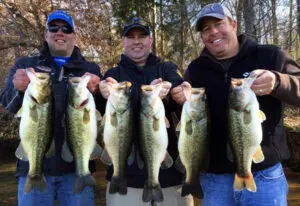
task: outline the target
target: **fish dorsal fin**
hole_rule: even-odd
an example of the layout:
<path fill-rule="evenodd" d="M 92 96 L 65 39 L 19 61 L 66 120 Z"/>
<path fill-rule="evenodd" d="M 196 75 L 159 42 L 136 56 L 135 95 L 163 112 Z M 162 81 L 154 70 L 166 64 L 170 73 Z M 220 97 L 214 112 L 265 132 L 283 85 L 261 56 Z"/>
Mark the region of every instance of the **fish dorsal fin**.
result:
<path fill-rule="evenodd" d="M 94 160 L 101 157 L 101 156 L 103 152 L 103 148 L 100 148 L 102 147 L 98 144 L 96 144 L 90 156 L 90 160 Z"/>
<path fill-rule="evenodd" d="M 108 153 L 106 148 L 105 147 L 101 155 L 100 160 L 105 164 L 109 166 L 113 165 L 112 164 L 112 161 Z"/>
<path fill-rule="evenodd" d="M 259 110 L 258 112 L 258 116 L 261 123 L 266 120 L 266 117 L 263 111 Z"/>
<path fill-rule="evenodd" d="M 253 162 L 255 163 L 259 163 L 263 161 L 264 161 L 264 157 L 261 146 L 259 145 L 256 151 L 256 152 L 253 157 Z"/>
<path fill-rule="evenodd" d="M 23 148 L 22 143 L 20 143 L 15 153 L 15 156 L 19 159 L 24 161 L 28 161 L 28 158 L 26 153 L 24 149 Z"/>
<path fill-rule="evenodd" d="M 53 139 L 46 154 L 44 155 L 48 158 L 52 158 L 51 157 L 55 156 L 55 144 L 54 139 Z"/>
<path fill-rule="evenodd" d="M 72 153 L 68 145 L 67 146 L 67 142 L 65 141 L 62 148 L 62 152 L 61 155 L 63 160 L 67 162 L 72 162 L 74 158 L 73 157 Z"/>
<path fill-rule="evenodd" d="M 167 118 L 166 116 L 164 119 L 166 126 L 166 128 L 170 128 L 170 123 L 168 119 Z"/>
<path fill-rule="evenodd" d="M 166 151 L 166 154 L 164 159 L 162 163 L 161 162 L 161 167 L 159 168 L 164 169 L 169 169 L 173 164 L 173 160 L 169 153 Z"/>
<path fill-rule="evenodd" d="M 176 128 L 176 130 L 177 132 L 181 130 L 181 120 L 180 120 L 177 125 Z"/>

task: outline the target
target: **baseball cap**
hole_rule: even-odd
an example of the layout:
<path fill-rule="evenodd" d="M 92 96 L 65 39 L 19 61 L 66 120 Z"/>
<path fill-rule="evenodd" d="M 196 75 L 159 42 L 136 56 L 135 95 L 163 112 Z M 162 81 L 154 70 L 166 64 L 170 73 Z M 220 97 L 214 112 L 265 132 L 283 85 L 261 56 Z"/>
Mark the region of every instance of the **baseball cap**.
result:
<path fill-rule="evenodd" d="M 49 15 L 47 21 L 47 25 L 53 21 L 56 20 L 62 20 L 69 24 L 69 26 L 71 26 L 74 32 L 75 30 L 75 25 L 72 17 L 67 13 L 61 10 L 56 10 L 58 11 L 55 11 Z"/>
<path fill-rule="evenodd" d="M 219 19 L 225 19 L 225 17 L 229 17 L 229 18 L 233 19 L 233 17 L 229 10 L 224 6 L 218 3 L 213 3 L 205 6 L 201 9 L 198 19 L 196 23 L 196 31 L 200 31 L 201 29 L 201 24 L 202 20 L 206 17 L 213 17 Z"/>
<path fill-rule="evenodd" d="M 131 29 L 135 28 L 139 28 L 145 32 L 145 34 L 150 35 L 150 29 L 146 22 L 142 19 L 138 17 L 134 17 L 124 25 L 123 37 L 124 36 L 126 36 Z"/>

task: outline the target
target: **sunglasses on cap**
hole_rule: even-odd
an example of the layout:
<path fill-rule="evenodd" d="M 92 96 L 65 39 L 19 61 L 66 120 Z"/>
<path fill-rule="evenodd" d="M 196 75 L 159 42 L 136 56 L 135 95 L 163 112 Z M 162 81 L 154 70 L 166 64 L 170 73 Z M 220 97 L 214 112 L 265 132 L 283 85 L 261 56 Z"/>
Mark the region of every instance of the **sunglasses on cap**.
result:
<path fill-rule="evenodd" d="M 125 27 L 126 27 L 130 26 L 134 24 L 138 24 L 143 26 L 148 27 L 147 22 L 146 22 L 142 19 L 138 17 L 134 17 L 134 18 L 127 22 L 126 21 Z"/>
<path fill-rule="evenodd" d="M 60 26 L 58 25 L 48 25 L 47 28 L 47 30 L 51 32 L 52 33 L 57 33 L 60 28 L 62 32 L 66 34 L 70 34 L 74 32 L 71 26 L 65 25 Z"/>

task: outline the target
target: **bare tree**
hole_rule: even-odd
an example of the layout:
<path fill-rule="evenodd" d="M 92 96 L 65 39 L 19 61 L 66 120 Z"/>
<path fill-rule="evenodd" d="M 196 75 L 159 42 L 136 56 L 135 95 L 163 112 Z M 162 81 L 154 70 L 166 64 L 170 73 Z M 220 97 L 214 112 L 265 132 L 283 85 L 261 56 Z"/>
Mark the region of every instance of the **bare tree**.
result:
<path fill-rule="evenodd" d="M 255 3 L 255 0 L 244 0 L 243 5 L 244 6 L 243 13 L 245 25 L 245 32 L 247 36 L 253 39 L 257 40 L 256 29 L 255 27 L 256 23 Z"/>

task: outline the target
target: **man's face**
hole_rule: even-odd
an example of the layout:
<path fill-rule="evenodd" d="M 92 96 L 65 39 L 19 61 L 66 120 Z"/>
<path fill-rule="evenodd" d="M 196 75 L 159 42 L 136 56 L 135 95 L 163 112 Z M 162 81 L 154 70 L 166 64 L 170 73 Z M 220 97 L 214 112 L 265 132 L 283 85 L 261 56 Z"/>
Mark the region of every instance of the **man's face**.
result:
<path fill-rule="evenodd" d="M 138 28 L 134 28 L 128 32 L 127 36 L 124 37 L 123 42 L 124 51 L 125 55 L 135 62 L 135 63 L 139 65 L 143 65 L 145 64 L 151 49 L 152 45 L 152 37 L 149 35 L 144 35 L 146 34 L 142 30 Z"/>
<path fill-rule="evenodd" d="M 52 32 L 48 30 L 46 31 L 45 38 L 49 46 L 50 51 L 52 56 L 71 56 L 72 53 L 74 48 L 76 37 L 75 33 L 74 32 L 68 33 L 64 33 L 61 28 L 56 32 Z M 59 20 L 55 20 L 51 22 L 50 22 L 49 26 L 64 26 L 69 27 L 69 26 L 66 22 Z"/>
<path fill-rule="evenodd" d="M 217 59 L 225 59 L 230 58 L 236 55 L 239 49 L 236 31 L 237 31 L 237 26 L 236 21 L 226 18 L 222 20 L 216 18 L 210 17 L 206 17 L 208 18 L 203 19 L 202 25 L 201 34 L 202 39 L 205 46 L 213 56 Z"/>

